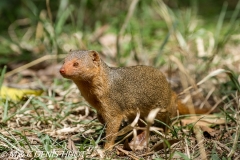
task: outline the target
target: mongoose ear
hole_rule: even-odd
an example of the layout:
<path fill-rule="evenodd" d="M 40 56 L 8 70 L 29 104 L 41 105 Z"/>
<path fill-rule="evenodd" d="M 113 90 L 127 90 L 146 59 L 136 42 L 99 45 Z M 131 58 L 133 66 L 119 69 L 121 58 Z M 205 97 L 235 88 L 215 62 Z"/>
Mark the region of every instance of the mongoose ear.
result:
<path fill-rule="evenodd" d="M 93 61 L 94 62 L 98 64 L 100 60 L 100 56 L 99 56 L 98 52 L 92 50 L 90 51 L 89 52 L 89 53 Z"/>

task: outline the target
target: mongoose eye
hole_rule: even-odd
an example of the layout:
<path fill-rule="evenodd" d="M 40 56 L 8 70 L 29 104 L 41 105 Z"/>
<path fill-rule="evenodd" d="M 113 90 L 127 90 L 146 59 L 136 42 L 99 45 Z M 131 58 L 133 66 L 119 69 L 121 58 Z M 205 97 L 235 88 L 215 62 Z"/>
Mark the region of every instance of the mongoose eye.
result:
<path fill-rule="evenodd" d="M 73 65 L 75 67 L 76 67 L 80 64 L 78 62 L 74 62 Z"/>

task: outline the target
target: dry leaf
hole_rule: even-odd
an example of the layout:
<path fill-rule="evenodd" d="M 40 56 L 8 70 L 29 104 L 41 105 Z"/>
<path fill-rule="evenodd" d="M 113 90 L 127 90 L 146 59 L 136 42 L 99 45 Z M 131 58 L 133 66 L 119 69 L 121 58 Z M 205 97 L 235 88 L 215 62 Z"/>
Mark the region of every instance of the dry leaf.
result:
<path fill-rule="evenodd" d="M 21 100 L 24 96 L 32 95 L 39 96 L 43 93 L 43 90 L 40 90 L 26 89 L 12 88 L 4 86 L 2 86 L 0 92 L 0 97 L 4 99 L 9 98 L 12 100 L 17 101 Z"/>
<path fill-rule="evenodd" d="M 217 133 L 217 131 L 207 126 L 200 126 L 200 127 L 203 132 L 203 134 L 206 138 L 206 136 L 209 137 L 215 137 L 215 136 Z"/>
<path fill-rule="evenodd" d="M 103 150 L 101 149 L 96 149 L 97 154 L 101 157 L 99 158 L 104 158 L 105 155 Z"/>
<path fill-rule="evenodd" d="M 133 150 L 142 150 L 147 147 L 147 142 L 146 131 L 143 131 L 143 132 L 139 134 L 135 137 L 134 137 L 130 143 L 129 144 L 130 148 Z"/>
<path fill-rule="evenodd" d="M 72 151 L 74 152 L 72 153 L 77 153 L 77 151 L 76 147 L 74 143 L 71 139 L 72 138 L 68 138 L 68 144 L 67 148 Z"/>
<path fill-rule="evenodd" d="M 219 117 L 219 115 L 202 115 L 200 116 L 193 116 L 182 119 L 181 122 L 182 125 L 185 126 L 192 123 L 192 124 L 200 126 L 207 126 L 216 125 L 225 124 L 226 122 L 225 118 L 223 117 Z"/>

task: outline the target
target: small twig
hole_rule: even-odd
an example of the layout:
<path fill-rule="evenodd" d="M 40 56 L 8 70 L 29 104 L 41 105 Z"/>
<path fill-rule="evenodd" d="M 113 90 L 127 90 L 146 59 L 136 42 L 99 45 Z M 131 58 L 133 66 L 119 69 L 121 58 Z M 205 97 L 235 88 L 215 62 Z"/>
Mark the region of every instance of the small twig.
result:
<path fill-rule="evenodd" d="M 133 131 L 132 131 L 123 138 L 112 146 L 113 147 L 117 146 L 119 144 L 125 140 L 126 139 L 130 137 L 133 133 Z"/>
<path fill-rule="evenodd" d="M 121 149 L 123 148 L 117 147 L 115 148 L 122 152 L 126 155 L 135 160 L 139 160 L 140 158 L 128 151 Z"/>
<path fill-rule="evenodd" d="M 30 102 L 32 100 L 33 96 L 32 94 L 25 103 L 20 110 L 24 110 Z"/>
<path fill-rule="evenodd" d="M 49 0 L 46 0 L 47 11 L 49 18 L 52 24 L 52 16 L 50 7 L 49 2 Z"/>
<path fill-rule="evenodd" d="M 34 144 L 33 141 L 35 141 L 39 143 L 43 143 L 42 142 L 39 138 L 31 137 L 27 137 L 27 138 L 30 142 L 30 143 Z"/>
<path fill-rule="evenodd" d="M 116 46 L 117 50 L 118 59 L 119 61 L 120 49 L 120 39 L 121 37 L 124 33 L 126 29 L 127 25 L 129 22 L 132 16 L 136 6 L 139 1 L 140 0 L 132 0 L 132 1 L 129 8 L 127 15 L 123 24 L 120 30 L 118 35 L 117 36 L 117 43 L 116 41 L 117 48 Z"/>
<path fill-rule="evenodd" d="M 189 72 L 185 69 L 183 64 L 179 61 L 179 59 L 172 55 L 171 57 L 170 55 L 170 60 L 176 63 L 178 66 L 180 70 L 187 78 L 187 79 L 193 88 L 196 90 L 198 89 L 198 83 L 196 84 L 195 80 L 190 76 Z M 207 102 L 209 101 L 205 101 L 205 105 L 210 108 L 211 107 L 209 103 Z M 202 96 L 201 92 L 198 94 L 201 99 L 205 99 L 203 95 Z M 190 113 L 195 113 L 194 109 L 190 108 L 189 107 Z M 187 90 L 185 89 L 185 91 L 189 91 Z M 188 93 L 189 95 L 191 94 L 189 93 Z M 191 103 L 193 104 L 192 101 Z M 185 80 L 184 81 L 185 83 Z M 187 89 L 187 86 L 186 87 Z"/>
<path fill-rule="evenodd" d="M 6 78 L 11 76 L 26 69 L 31 67 L 37 64 L 50 59 L 64 58 L 66 55 L 46 55 L 42 57 L 31 62 L 17 68 L 11 71 L 6 73 L 5 76 Z"/>
<path fill-rule="evenodd" d="M 225 74 L 232 73 L 230 71 L 222 69 L 218 69 L 210 73 L 195 85 L 198 86 L 202 84 L 206 81 L 210 79 L 210 78 L 215 76 L 221 73 L 227 73 Z M 187 91 L 193 88 L 193 86 L 191 86 L 185 89 L 185 90 L 178 94 L 178 96 L 183 94 Z"/>
<path fill-rule="evenodd" d="M 153 151 L 139 155 L 139 157 L 143 157 L 151 155 L 155 153 L 156 152 Z"/>
<path fill-rule="evenodd" d="M 231 149 L 227 147 L 227 146 L 223 144 L 218 141 L 213 141 L 221 147 L 225 149 L 226 151 L 230 152 Z"/>
<path fill-rule="evenodd" d="M 199 108 L 202 109 L 207 102 L 210 97 L 215 90 L 215 87 L 213 87 L 209 92 L 204 100 L 201 104 Z"/>
<path fill-rule="evenodd" d="M 195 89 L 197 90 L 197 86 L 194 80 L 190 75 L 187 70 L 186 70 L 184 66 L 180 61 L 179 59 L 172 55 L 170 56 L 170 60 L 177 64 L 178 67 L 183 74 L 184 72 L 184 74 L 187 78 L 189 82 L 194 88 Z"/>
<path fill-rule="evenodd" d="M 238 139 L 240 135 L 240 126 L 239 128 L 240 124 L 240 117 L 238 113 L 236 113 L 236 119 L 237 123 L 236 128 L 236 133 L 234 137 L 233 143 L 230 153 L 229 152 L 228 157 L 232 157 L 233 154 L 235 154 L 235 151 L 237 147 L 238 143 Z M 240 107 L 240 99 L 237 98 L 239 98 L 238 96 L 238 92 L 236 92 L 236 98 L 237 106 Z"/>
<path fill-rule="evenodd" d="M 231 149 L 227 147 L 227 146 L 223 144 L 218 141 L 214 141 L 215 143 L 226 150 L 226 151 L 231 152 Z M 235 156 L 237 156 L 237 154 L 233 152 L 232 154 Z"/>
<path fill-rule="evenodd" d="M 123 35 L 123 34 L 126 29 L 127 25 L 129 22 L 132 16 L 136 6 L 139 0 L 132 0 L 132 1 L 129 8 L 126 18 L 123 25 L 122 26 L 119 33 L 119 36 Z"/>
<path fill-rule="evenodd" d="M 199 126 L 194 126 L 194 133 L 195 133 L 198 144 L 197 144 L 199 147 L 200 155 L 201 159 L 205 160 L 206 158 L 207 160 L 207 156 L 206 151 L 203 144 L 203 135 L 201 133 Z"/>
<path fill-rule="evenodd" d="M 224 96 L 221 100 L 217 101 L 213 107 L 206 113 L 204 114 L 209 114 L 216 109 L 218 105 L 224 101 L 228 96 Z"/>
<path fill-rule="evenodd" d="M 185 151 L 189 159 L 191 158 L 189 146 L 186 138 L 184 138 L 185 144 Z"/>

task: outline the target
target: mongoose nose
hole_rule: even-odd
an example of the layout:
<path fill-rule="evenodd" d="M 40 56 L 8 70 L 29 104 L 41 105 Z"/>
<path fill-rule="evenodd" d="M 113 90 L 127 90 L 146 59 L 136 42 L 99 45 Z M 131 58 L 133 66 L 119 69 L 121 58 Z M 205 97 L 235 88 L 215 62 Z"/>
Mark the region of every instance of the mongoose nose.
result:
<path fill-rule="evenodd" d="M 64 72 L 66 71 L 62 68 L 58 71 L 62 74 L 66 73 Z"/>

